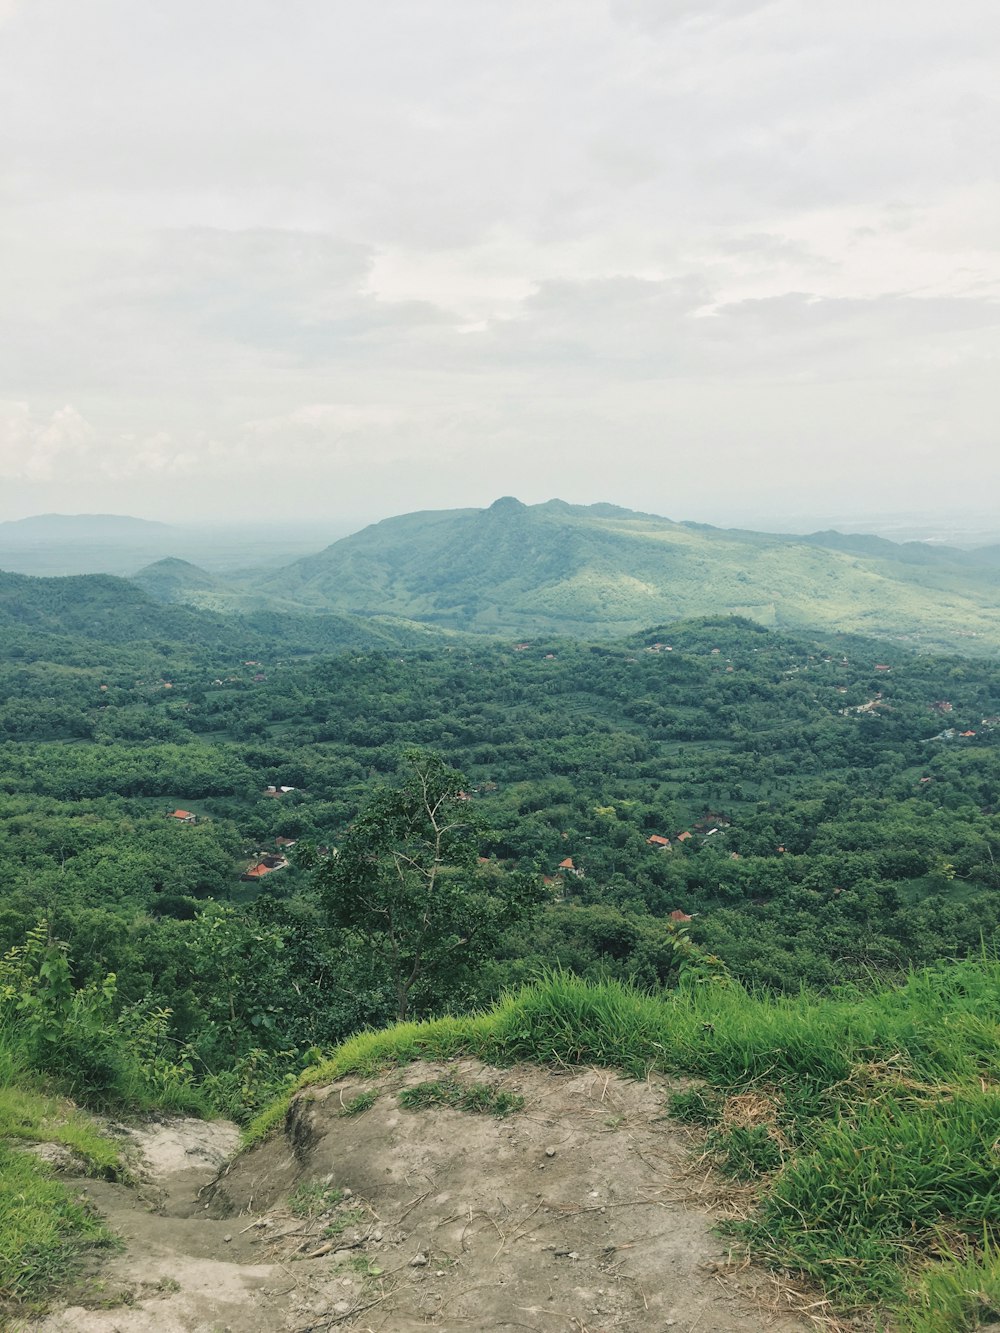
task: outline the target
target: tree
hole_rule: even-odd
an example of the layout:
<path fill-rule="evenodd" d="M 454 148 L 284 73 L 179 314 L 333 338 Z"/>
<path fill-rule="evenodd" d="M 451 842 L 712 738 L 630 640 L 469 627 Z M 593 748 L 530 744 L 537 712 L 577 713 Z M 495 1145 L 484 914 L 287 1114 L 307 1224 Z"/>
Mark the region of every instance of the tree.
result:
<path fill-rule="evenodd" d="M 395 992 L 398 1020 L 406 1019 L 418 995 L 426 1007 L 437 1007 L 460 991 L 477 964 L 490 955 L 506 931 L 527 920 L 541 900 L 542 890 L 537 876 L 505 872 L 478 862 L 480 841 L 487 833 L 463 789 L 465 780 L 436 754 L 413 750 L 405 756 L 406 775 L 400 786 L 378 788 L 350 827 L 336 855 L 319 868 L 318 878 L 322 899 L 334 925 L 355 935 L 380 961 Z"/>

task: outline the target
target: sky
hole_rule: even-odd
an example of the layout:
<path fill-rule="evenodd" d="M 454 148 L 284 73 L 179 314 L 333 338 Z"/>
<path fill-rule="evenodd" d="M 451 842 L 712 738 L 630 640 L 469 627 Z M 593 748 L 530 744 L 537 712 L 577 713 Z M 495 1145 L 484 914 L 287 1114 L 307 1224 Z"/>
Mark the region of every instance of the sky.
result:
<path fill-rule="evenodd" d="M 1000 484 L 1000 13 L 996 0 L 543 0 L 85 0 L 0 0 L 0 520 L 46 511 L 129 513 L 162 520 L 361 522 L 416 509 L 486 506 L 499 495 L 615 504 L 706 523 L 935 511 L 987 513 Z"/>

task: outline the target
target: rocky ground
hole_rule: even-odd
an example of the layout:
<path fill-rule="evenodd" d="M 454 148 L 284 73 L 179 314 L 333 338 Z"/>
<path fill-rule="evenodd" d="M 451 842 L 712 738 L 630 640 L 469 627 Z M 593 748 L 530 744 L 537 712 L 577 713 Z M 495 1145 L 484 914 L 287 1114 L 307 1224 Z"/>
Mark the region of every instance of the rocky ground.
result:
<path fill-rule="evenodd" d="M 728 1200 L 705 1167 L 693 1172 L 692 1144 L 683 1131 L 664 1118 L 666 1085 L 628 1082 L 606 1072 L 523 1067 L 501 1071 L 465 1060 L 435 1064 L 419 1063 L 369 1079 L 313 1088 L 297 1100 L 282 1132 L 225 1165 L 238 1142 L 234 1125 L 168 1120 L 127 1131 L 140 1161 L 140 1187 L 78 1181 L 123 1240 L 124 1249 L 81 1285 L 71 1304 L 22 1327 L 46 1333 L 323 1333 L 337 1329 L 399 1333 L 429 1329 L 599 1333 L 672 1330 L 680 1333 L 791 1333 L 823 1324 L 825 1306 L 743 1263 L 712 1230 Z M 441 1104 L 465 1094 L 466 1102 L 524 1101 L 504 1116 Z"/>

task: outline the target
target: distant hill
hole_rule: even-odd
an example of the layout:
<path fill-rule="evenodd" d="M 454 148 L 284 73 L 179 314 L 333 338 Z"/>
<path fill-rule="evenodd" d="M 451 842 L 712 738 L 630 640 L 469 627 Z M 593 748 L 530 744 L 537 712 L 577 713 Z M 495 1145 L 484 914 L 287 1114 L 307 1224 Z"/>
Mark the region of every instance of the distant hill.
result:
<path fill-rule="evenodd" d="M 195 564 L 179 558 L 167 557 L 145 567 L 132 576 L 131 581 L 156 600 L 163 603 L 179 603 L 200 601 L 201 597 L 214 591 L 220 587 L 220 581 L 213 575 Z"/>
<path fill-rule="evenodd" d="M 101 544 L 115 542 L 127 542 L 161 539 L 171 531 L 170 524 L 123 515 L 97 514 L 81 514 L 73 515 L 50 513 L 0 523 L 0 544 L 19 542 L 95 542 Z"/>
<path fill-rule="evenodd" d="M 432 626 L 482 633 L 615 635 L 680 618 L 723 612 L 742 614 L 763 624 L 830 629 L 908 639 L 914 646 L 994 651 L 1000 647 L 1000 576 L 992 555 L 832 532 L 802 537 L 718 529 L 602 505 L 578 506 L 555 500 L 530 507 L 506 496 L 486 509 L 417 512 L 385 520 L 254 582 L 257 592 L 281 605 L 365 617 L 398 616 Z"/>
<path fill-rule="evenodd" d="M 56 639 L 96 641 L 105 645 L 125 645 L 144 641 L 169 642 L 191 648 L 214 648 L 240 655 L 270 651 L 286 654 L 338 651 L 343 649 L 392 650 L 424 643 L 435 636 L 425 628 L 401 623 L 381 624 L 333 614 L 298 615 L 268 610 L 231 616 L 180 605 L 164 605 L 131 581 L 104 574 L 47 578 L 0 572 L 0 656 L 20 656 L 25 649 L 33 653 L 44 643 Z"/>

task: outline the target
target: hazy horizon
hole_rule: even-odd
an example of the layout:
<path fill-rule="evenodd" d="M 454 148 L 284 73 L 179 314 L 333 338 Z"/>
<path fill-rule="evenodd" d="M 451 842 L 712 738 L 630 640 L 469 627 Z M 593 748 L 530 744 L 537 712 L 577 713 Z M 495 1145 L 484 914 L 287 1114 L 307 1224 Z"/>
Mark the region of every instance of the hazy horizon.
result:
<path fill-rule="evenodd" d="M 1000 184 L 995 173 L 1000 10 L 989 1 L 916 0 L 901 14 L 856 0 L 822 8 L 786 0 L 496 0 L 348 5 L 345 0 L 253 0 L 138 6 L 122 0 L 0 0 L 0 262 L 5 298 L 0 314 L 0 518 L 80 509 L 197 522 L 363 523 L 415 509 L 482 507 L 498 496 L 610 503 L 693 521 L 777 529 L 946 511 L 976 524 L 1000 481 L 995 381 L 1000 350 Z"/>
<path fill-rule="evenodd" d="M 971 546 L 1000 542 L 1000 517 L 994 512 L 949 512 L 945 510 L 886 513 L 864 517 L 847 513 L 789 514 L 782 517 L 750 512 L 725 514 L 710 518 L 700 515 L 657 514 L 649 509 L 640 511 L 673 521 L 778 534 L 802 535 L 831 529 L 853 534 L 869 534 L 895 541 L 921 541 L 937 544 Z M 239 536 L 250 543 L 245 523 L 221 516 L 214 519 L 192 520 L 180 515 L 157 518 L 131 513 L 51 511 L 0 519 L 0 528 L 9 539 L 13 529 L 44 519 L 77 519 L 138 520 L 151 525 L 147 537 L 152 545 L 158 539 L 168 544 L 175 534 L 204 538 L 214 535 L 226 543 Z M 296 547 L 329 544 L 369 526 L 413 512 L 409 510 L 361 517 L 334 516 L 304 520 L 269 518 L 255 522 L 253 532 L 273 543 L 291 540 Z M 450 506 L 457 509 L 487 509 L 499 496 L 481 505 Z M 615 503 L 605 499 L 581 503 Z M 551 496 L 547 500 L 561 500 L 565 497 Z"/>

